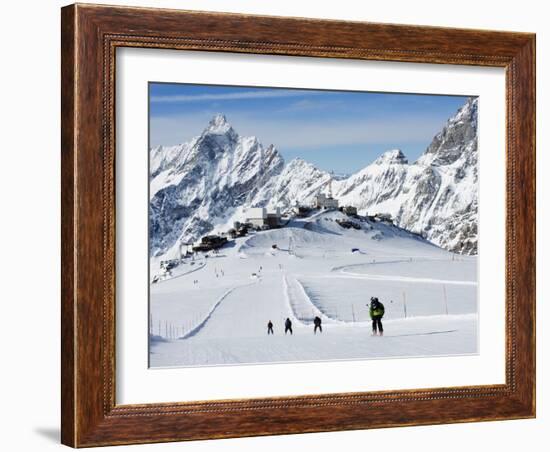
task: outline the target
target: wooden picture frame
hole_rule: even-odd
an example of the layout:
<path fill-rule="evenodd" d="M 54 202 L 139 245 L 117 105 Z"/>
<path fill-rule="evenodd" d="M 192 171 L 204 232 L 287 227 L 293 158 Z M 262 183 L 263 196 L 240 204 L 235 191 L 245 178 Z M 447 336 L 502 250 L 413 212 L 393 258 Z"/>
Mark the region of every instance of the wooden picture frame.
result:
<path fill-rule="evenodd" d="M 189 440 L 493 420 L 530 418 L 535 416 L 535 38 L 534 34 L 351 22 L 75 4 L 62 8 L 62 383 L 62 443 L 76 447 Z M 116 405 L 115 400 L 115 176 L 115 50 L 119 47 L 136 47 L 301 56 L 503 67 L 506 71 L 506 383 L 501 385 L 368 392 L 205 402 L 180 402 L 140 405 Z"/>

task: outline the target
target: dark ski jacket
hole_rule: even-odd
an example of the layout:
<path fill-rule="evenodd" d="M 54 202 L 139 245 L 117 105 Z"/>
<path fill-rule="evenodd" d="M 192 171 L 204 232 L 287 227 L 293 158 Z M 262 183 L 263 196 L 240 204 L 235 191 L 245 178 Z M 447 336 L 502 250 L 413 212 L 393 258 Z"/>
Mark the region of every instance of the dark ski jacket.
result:
<path fill-rule="evenodd" d="M 384 306 L 381 302 L 377 301 L 372 301 L 370 305 L 369 312 L 371 319 L 378 318 L 382 318 L 385 312 L 385 310 Z"/>
<path fill-rule="evenodd" d="M 314 325 L 321 325 L 321 318 L 317 316 L 314 319 Z"/>
<path fill-rule="evenodd" d="M 286 319 L 285 323 L 285 327 L 289 328 L 290 326 L 291 328 L 292 322 L 289 320 L 291 319 Z"/>

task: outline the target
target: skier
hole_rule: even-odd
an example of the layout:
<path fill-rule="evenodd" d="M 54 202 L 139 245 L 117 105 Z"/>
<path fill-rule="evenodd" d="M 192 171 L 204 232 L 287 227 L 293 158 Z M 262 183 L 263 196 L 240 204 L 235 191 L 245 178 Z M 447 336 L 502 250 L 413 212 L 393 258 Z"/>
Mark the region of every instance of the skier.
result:
<path fill-rule="evenodd" d="M 383 337 L 383 327 L 381 319 L 383 318 L 385 311 L 384 305 L 379 301 L 377 297 L 371 297 L 371 301 L 369 311 L 370 316 L 372 320 L 372 324 L 373 336 L 377 334 L 377 329 L 379 335 Z"/>
<path fill-rule="evenodd" d="M 315 335 L 318 328 L 321 333 L 322 333 L 321 318 L 317 316 L 314 319 L 314 333 Z"/>
<path fill-rule="evenodd" d="M 271 320 L 270 319 L 267 325 L 267 333 L 268 335 L 271 334 L 273 335 L 274 333 L 273 328 L 273 324 Z"/>
<path fill-rule="evenodd" d="M 291 335 L 293 334 L 292 325 L 292 323 L 290 319 L 288 317 L 285 322 L 285 336 L 289 331 Z"/>

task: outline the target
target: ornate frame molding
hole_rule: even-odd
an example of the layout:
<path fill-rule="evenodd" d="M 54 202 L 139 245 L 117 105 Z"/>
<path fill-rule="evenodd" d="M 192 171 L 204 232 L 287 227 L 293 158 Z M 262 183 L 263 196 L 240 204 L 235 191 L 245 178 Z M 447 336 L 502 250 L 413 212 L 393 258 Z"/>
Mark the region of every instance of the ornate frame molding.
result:
<path fill-rule="evenodd" d="M 62 394 L 62 442 L 73 447 L 292 433 L 534 417 L 535 407 L 535 36 L 530 34 L 256 16 L 84 5 L 77 4 L 62 8 Z M 506 67 L 507 143 L 506 268 L 506 384 L 500 385 L 253 399 L 120 406 L 115 404 L 115 178 L 115 68 L 117 47 L 134 47 L 288 55 Z"/>

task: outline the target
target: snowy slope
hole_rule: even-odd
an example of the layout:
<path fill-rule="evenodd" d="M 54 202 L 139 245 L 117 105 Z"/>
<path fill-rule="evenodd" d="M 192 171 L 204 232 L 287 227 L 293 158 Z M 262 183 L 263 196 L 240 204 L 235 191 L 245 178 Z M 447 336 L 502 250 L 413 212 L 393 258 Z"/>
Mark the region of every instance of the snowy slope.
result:
<path fill-rule="evenodd" d="M 216 115 L 201 134 L 186 144 L 169 147 L 158 147 L 150 150 L 150 252 L 152 256 L 173 255 L 178 241 L 192 241 L 213 230 L 227 228 L 234 220 L 241 220 L 248 207 L 280 207 L 285 210 L 297 203 L 310 204 L 316 194 L 327 190 L 330 174 L 301 159 L 295 159 L 285 164 L 283 158 L 273 145 L 265 147 L 254 137 L 243 137 L 237 134 L 223 115 Z M 342 205 L 355 205 L 361 213 L 390 213 L 401 227 L 420 234 L 443 248 L 464 254 L 477 254 L 477 99 L 471 99 L 448 122 L 417 162 L 410 164 L 400 150 L 387 151 L 374 162 L 351 176 L 332 177 L 333 192 Z"/>
<path fill-rule="evenodd" d="M 268 182 L 257 194 L 253 200 L 253 205 L 272 207 L 280 207 L 287 208 L 293 206 L 297 202 L 306 205 L 311 205 L 315 196 L 327 186 L 331 177 L 329 173 L 318 169 L 313 165 L 300 158 L 297 158 L 290 161 L 284 168 L 279 175 Z"/>
<path fill-rule="evenodd" d="M 361 230 L 343 229 L 335 221 L 345 217 L 341 212 L 323 212 L 312 217 L 293 221 L 290 227 L 260 232 L 236 239 L 236 243 L 207 258 L 199 270 L 170 279 L 151 285 L 150 366 L 186 366 L 317 360 L 470 354 L 477 352 L 477 304 L 476 257 L 456 256 L 400 228 L 380 222 L 361 220 Z M 367 304 L 371 296 L 378 296 L 386 308 L 384 338 L 372 337 Z M 317 314 L 323 320 L 323 333 L 314 335 L 312 321 Z M 283 324 L 287 316 L 293 322 L 294 336 L 284 335 Z M 275 336 L 266 336 L 266 326 L 269 319 L 274 323 Z M 179 267 L 190 267 L 189 261 Z"/>

